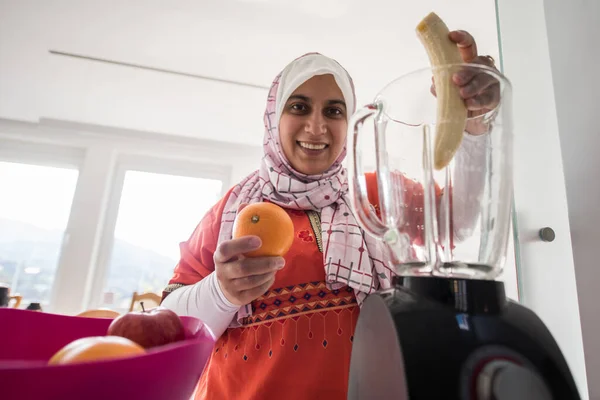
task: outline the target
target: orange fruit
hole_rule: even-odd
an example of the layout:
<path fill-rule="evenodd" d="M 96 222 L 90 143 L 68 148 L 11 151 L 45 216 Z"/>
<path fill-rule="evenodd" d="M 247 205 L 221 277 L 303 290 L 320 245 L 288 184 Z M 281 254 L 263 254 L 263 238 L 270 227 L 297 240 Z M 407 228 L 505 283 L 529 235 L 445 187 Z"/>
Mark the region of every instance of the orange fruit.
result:
<path fill-rule="evenodd" d="M 233 234 L 234 239 L 250 235 L 258 236 L 261 240 L 262 244 L 260 248 L 243 255 L 247 257 L 278 256 L 282 257 L 287 253 L 291 246 L 294 238 L 294 228 L 292 220 L 284 209 L 275 204 L 267 202 L 249 204 L 239 212 L 234 223 Z"/>
<path fill-rule="evenodd" d="M 53 355 L 47 364 L 54 365 L 70 364 L 81 362 L 104 360 L 129 357 L 144 354 L 145 350 L 140 346 L 134 342 L 126 338 L 118 336 L 95 336 L 93 337 L 86 337 L 75 340 L 66 345 Z"/>

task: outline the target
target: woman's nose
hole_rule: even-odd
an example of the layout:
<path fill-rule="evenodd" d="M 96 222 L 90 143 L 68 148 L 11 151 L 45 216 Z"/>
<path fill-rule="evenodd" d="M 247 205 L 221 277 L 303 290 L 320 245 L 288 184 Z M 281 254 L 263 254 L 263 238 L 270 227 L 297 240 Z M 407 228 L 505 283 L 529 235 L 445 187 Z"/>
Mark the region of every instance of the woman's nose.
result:
<path fill-rule="evenodd" d="M 305 129 L 306 132 L 313 135 L 322 135 L 326 133 L 327 127 L 325 118 L 319 113 L 314 113 L 310 115 L 306 122 Z"/>

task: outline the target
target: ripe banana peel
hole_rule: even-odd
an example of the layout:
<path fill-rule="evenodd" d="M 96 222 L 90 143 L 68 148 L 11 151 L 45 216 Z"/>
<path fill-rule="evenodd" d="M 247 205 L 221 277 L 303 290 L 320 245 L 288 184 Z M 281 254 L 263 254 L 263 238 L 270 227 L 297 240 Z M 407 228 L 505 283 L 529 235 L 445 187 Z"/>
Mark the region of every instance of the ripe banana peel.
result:
<path fill-rule="evenodd" d="M 448 26 L 433 12 L 428 15 L 417 25 L 416 32 L 428 55 L 433 72 L 437 98 L 437 111 L 436 132 L 434 144 L 434 168 L 439 170 L 447 166 L 452 160 L 461 143 L 467 119 L 467 110 L 458 88 L 452 81 L 452 76 L 456 69 L 435 68 L 443 65 L 464 63 L 456 44 L 450 40 Z"/>

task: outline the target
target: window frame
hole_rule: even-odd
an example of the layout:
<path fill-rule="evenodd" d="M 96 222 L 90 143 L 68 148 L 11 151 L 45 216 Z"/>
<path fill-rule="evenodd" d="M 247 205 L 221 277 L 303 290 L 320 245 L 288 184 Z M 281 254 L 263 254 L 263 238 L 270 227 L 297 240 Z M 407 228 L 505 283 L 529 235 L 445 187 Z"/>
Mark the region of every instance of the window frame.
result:
<path fill-rule="evenodd" d="M 236 181 L 256 166 L 262 152 L 261 147 L 199 139 L 195 138 L 116 128 L 48 119 L 42 119 L 37 123 L 0 119 L 0 159 L 13 162 L 47 166 L 77 168 L 79 172 L 77 184 L 66 229 L 64 235 L 49 306 L 44 311 L 70 315 L 74 315 L 98 303 L 101 299 L 108 267 L 107 258 L 111 247 L 125 174 L 128 169 L 167 174 L 218 179 L 223 182 L 222 194 L 226 193 L 232 181 Z"/>
<path fill-rule="evenodd" d="M 2 139 L 0 147 L 0 161 L 49 167 L 79 169 L 85 157 L 85 150 L 81 147 L 40 143 L 32 143 L 24 141 L 12 139 Z"/>
<path fill-rule="evenodd" d="M 127 171 L 135 171 L 207 179 L 221 180 L 222 184 L 221 195 L 225 194 L 229 186 L 230 170 L 213 164 L 183 160 L 169 159 L 151 156 L 127 154 L 122 154 L 116 163 L 110 198 L 109 198 L 103 226 L 102 236 L 100 240 L 100 246 L 96 260 L 96 266 L 92 281 L 92 286 L 90 290 L 90 295 L 87 300 L 86 308 L 96 308 L 102 305 L 102 294 L 108 277 L 110 260 L 114 243 L 114 234 L 118 218 L 121 197 L 123 192 L 125 178 Z"/>

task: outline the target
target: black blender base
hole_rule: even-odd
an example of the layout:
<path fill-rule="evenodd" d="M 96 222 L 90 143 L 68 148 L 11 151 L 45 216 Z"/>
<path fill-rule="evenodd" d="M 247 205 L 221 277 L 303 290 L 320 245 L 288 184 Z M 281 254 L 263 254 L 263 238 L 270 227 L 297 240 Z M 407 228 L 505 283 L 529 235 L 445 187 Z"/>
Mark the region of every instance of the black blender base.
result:
<path fill-rule="evenodd" d="M 580 399 L 575 383 L 560 349 L 544 324 L 532 311 L 514 302 L 506 300 L 503 283 L 494 281 L 419 277 L 400 277 L 393 289 L 376 293 L 368 297 L 362 307 L 355 333 L 350 370 L 348 399 L 422 399 L 499 400 L 512 399 L 543 400 L 550 399 L 561 400 Z"/>

